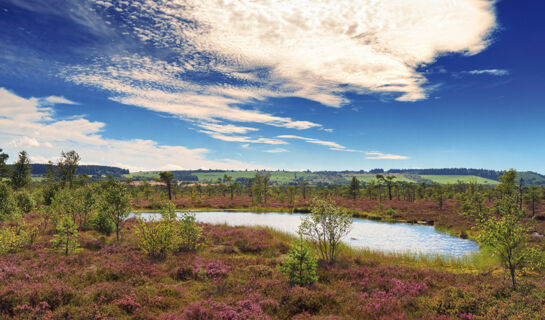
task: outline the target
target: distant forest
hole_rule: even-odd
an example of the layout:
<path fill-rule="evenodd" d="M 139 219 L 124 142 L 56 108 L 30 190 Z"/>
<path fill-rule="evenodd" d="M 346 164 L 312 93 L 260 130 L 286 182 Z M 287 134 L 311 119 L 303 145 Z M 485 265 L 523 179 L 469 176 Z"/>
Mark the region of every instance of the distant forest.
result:
<path fill-rule="evenodd" d="M 85 174 L 89 176 L 98 177 L 105 177 L 109 176 L 120 177 L 124 174 L 129 174 L 129 170 L 116 167 L 95 165 L 80 165 L 77 169 L 76 174 Z M 31 174 L 36 176 L 43 175 L 47 173 L 47 164 L 31 164 L 32 168 Z M 56 164 L 52 167 L 56 170 Z"/>
<path fill-rule="evenodd" d="M 387 170 L 376 168 L 378 169 L 353 171 L 346 170 L 342 171 L 299 171 L 302 173 L 308 173 L 331 177 L 353 174 L 399 174 L 412 175 L 418 177 L 418 175 L 436 175 L 445 176 L 449 175 L 464 176 L 476 176 L 497 181 L 504 171 L 491 170 L 485 169 L 457 168 L 417 169 L 391 169 Z M 80 165 L 77 170 L 76 174 L 86 174 L 93 180 L 100 180 L 109 176 L 112 176 L 123 180 L 129 178 L 135 180 L 153 180 L 154 176 L 148 174 L 152 172 L 134 173 L 129 176 L 124 176 L 130 173 L 128 169 L 109 166 L 93 165 Z M 199 181 L 199 177 L 195 174 L 216 172 L 217 173 L 226 172 L 224 173 L 233 172 L 230 170 L 208 170 L 200 169 L 198 170 L 180 170 L 172 171 L 174 175 L 174 179 L 178 181 L 195 182 Z M 530 171 L 518 172 L 518 178 L 522 178 L 527 185 L 545 185 L 545 175 Z M 47 173 L 47 164 L 32 164 L 32 175 L 37 176 L 41 176 Z M 247 182 L 251 178 L 243 177 L 234 177 L 234 181 L 241 183 Z M 258 172 L 266 173 L 272 171 L 258 170 Z M 298 180 L 307 180 L 302 177 Z M 245 170 L 248 171 L 257 172 L 253 170 Z M 284 169 L 280 171 L 286 172 Z"/>

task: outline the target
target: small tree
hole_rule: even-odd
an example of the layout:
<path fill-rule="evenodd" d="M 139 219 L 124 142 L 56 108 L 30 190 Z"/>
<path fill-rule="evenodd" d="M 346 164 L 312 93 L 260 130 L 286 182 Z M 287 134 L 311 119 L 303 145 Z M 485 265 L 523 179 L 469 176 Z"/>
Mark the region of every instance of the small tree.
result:
<path fill-rule="evenodd" d="M 170 202 L 172 199 L 172 184 L 173 178 L 174 176 L 172 172 L 164 171 L 162 172 L 160 172 L 160 180 L 165 183 L 165 184 L 167 188 L 169 200 Z"/>
<path fill-rule="evenodd" d="M 360 191 L 360 183 L 356 176 L 353 176 L 351 182 L 349 186 L 349 193 L 353 200 L 357 200 L 356 199 Z"/>
<path fill-rule="evenodd" d="M 314 244 L 320 255 L 322 260 L 329 262 L 334 261 L 337 253 L 337 249 L 343 237 L 349 233 L 354 219 L 344 210 L 338 207 L 332 200 L 327 199 L 313 199 L 311 202 L 311 211 L 310 216 L 305 218 L 299 226 L 299 232 L 304 236 L 308 237 Z"/>
<path fill-rule="evenodd" d="M 165 258 L 174 248 L 174 238 L 175 234 L 173 221 L 163 219 L 160 221 L 156 221 L 152 220 L 147 222 L 142 219 L 138 219 L 139 229 L 137 230 L 138 242 L 140 248 L 151 258 Z"/>
<path fill-rule="evenodd" d="M 15 194 L 15 199 L 18 207 L 23 213 L 27 213 L 31 212 L 34 208 L 35 204 L 34 200 L 28 192 L 23 191 Z"/>
<path fill-rule="evenodd" d="M 104 196 L 104 202 L 102 208 L 103 212 L 109 215 L 115 225 L 116 233 L 116 240 L 119 241 L 119 235 L 120 227 L 128 216 L 130 212 L 131 208 L 130 204 L 131 200 L 130 198 L 130 194 L 126 186 L 118 181 L 114 180 L 108 181 Z"/>
<path fill-rule="evenodd" d="M 64 150 L 61 154 L 61 158 L 58 162 L 58 169 L 60 178 L 64 187 L 68 183 L 70 189 L 72 189 L 76 170 L 79 164 L 80 158 L 79 154 L 73 150 L 65 153 Z"/>
<path fill-rule="evenodd" d="M 542 196 L 540 191 L 537 186 L 532 186 L 529 191 L 525 196 L 524 198 L 525 202 L 531 209 L 532 214 L 531 217 L 534 217 L 535 215 L 536 208 L 541 204 L 542 200 Z"/>
<path fill-rule="evenodd" d="M 115 229 L 115 225 L 112 220 L 110 215 L 102 210 L 99 210 L 99 211 L 96 216 L 92 221 L 92 225 L 93 229 L 101 233 L 106 235 L 110 235 Z"/>
<path fill-rule="evenodd" d="M 6 163 L 6 162 L 9 157 L 9 155 L 5 153 L 4 153 L 2 149 L 0 149 L 0 178 L 7 177 L 10 170 L 9 166 Z"/>
<path fill-rule="evenodd" d="M 26 151 L 21 151 L 19 154 L 19 158 L 17 162 L 13 166 L 11 174 L 11 184 L 14 189 L 19 189 L 24 187 L 31 183 L 31 175 L 32 167 L 30 164 L 30 160 Z"/>
<path fill-rule="evenodd" d="M 494 254 L 498 256 L 503 266 L 509 271 L 512 283 L 512 288 L 516 290 L 516 271 L 523 267 L 529 260 L 529 253 L 527 245 L 528 241 L 526 235 L 530 230 L 527 224 L 523 222 L 524 212 L 520 208 L 518 204 L 518 198 L 514 195 L 504 195 L 497 208 L 499 211 L 499 216 L 491 215 L 486 215 L 482 217 L 479 226 L 478 241 L 482 244 L 492 249 Z"/>
<path fill-rule="evenodd" d="M 301 234 L 300 237 L 296 243 L 292 245 L 290 252 L 288 254 L 288 259 L 279 265 L 279 270 L 288 277 L 292 285 L 307 286 L 317 281 L 316 268 L 316 259 L 311 255 L 308 247 L 304 242 Z"/>
<path fill-rule="evenodd" d="M 59 221 L 56 228 L 57 232 L 58 233 L 54 235 L 54 239 L 50 240 L 54 244 L 54 248 L 62 252 L 67 256 L 71 252 L 78 252 L 80 249 L 78 240 L 79 234 L 77 226 L 74 222 L 70 216 L 64 215 Z"/>
<path fill-rule="evenodd" d="M 195 251 L 202 247 L 202 229 L 196 222 L 195 215 L 190 212 L 183 212 L 181 215 L 178 227 L 178 242 L 177 246 L 179 251 Z"/>
<path fill-rule="evenodd" d="M 13 196 L 13 192 L 9 186 L 1 182 L 0 183 L 0 222 L 9 220 L 18 214 L 17 204 Z"/>

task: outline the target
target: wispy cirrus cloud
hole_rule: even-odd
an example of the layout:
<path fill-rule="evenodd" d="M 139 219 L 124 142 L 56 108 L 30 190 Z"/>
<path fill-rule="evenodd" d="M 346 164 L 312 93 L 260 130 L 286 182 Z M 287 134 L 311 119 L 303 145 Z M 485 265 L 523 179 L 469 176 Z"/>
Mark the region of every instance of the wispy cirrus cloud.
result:
<path fill-rule="evenodd" d="M 67 101 L 54 96 L 42 98 L 23 98 L 8 90 L 0 87 L 0 141 L 5 142 L 5 150 L 13 155 L 22 149 L 27 150 L 34 161 L 44 162 L 50 160 L 56 160 L 61 150 L 76 149 L 85 163 L 94 163 L 117 166 L 134 170 L 155 170 L 160 169 L 167 170 L 205 168 L 242 169 L 250 168 L 265 169 L 269 167 L 247 163 L 231 159 L 209 160 L 205 158 L 209 150 L 204 148 L 188 148 L 184 146 L 162 145 L 152 140 L 137 139 L 127 140 L 108 139 L 101 136 L 106 124 L 100 122 L 87 120 L 83 117 L 74 117 L 62 120 L 56 119 L 51 105 L 58 103 L 67 103 Z"/>
<path fill-rule="evenodd" d="M 365 152 L 366 156 L 366 159 L 375 160 L 405 160 L 409 158 L 407 156 L 390 154 L 385 154 L 381 152 L 377 151 L 368 151 L 370 152 Z"/>
<path fill-rule="evenodd" d="M 507 70 L 503 69 L 483 69 L 481 70 L 475 70 L 467 71 L 466 73 L 474 75 L 480 75 L 484 74 L 496 76 L 505 76 L 510 74 L 511 73 Z"/>
<path fill-rule="evenodd" d="M 289 152 L 289 150 L 282 148 L 277 148 L 273 149 L 266 150 L 263 152 L 272 153 L 282 153 Z"/>

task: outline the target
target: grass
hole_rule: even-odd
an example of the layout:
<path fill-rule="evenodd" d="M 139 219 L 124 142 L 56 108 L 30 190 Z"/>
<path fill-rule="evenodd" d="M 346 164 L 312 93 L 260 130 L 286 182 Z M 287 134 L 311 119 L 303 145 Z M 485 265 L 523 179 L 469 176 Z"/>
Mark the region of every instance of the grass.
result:
<path fill-rule="evenodd" d="M 130 218 L 123 226 L 121 242 L 115 242 L 115 235 L 105 236 L 92 231 L 82 231 L 80 237 L 81 251 L 66 257 L 51 250 L 52 228 L 40 223 L 40 235 L 32 246 L 14 254 L 0 255 L 0 317 L 4 319 L 79 319 L 104 318 L 127 319 L 214 319 L 218 318 L 241 319 L 501 319 L 540 319 L 545 311 L 545 286 L 540 277 L 520 276 L 520 291 L 512 291 L 495 261 L 485 254 L 458 259 L 451 259 L 438 256 L 378 252 L 341 245 L 337 262 L 329 264 L 320 261 L 317 269 L 318 281 L 307 287 L 292 286 L 278 268 L 296 237 L 268 228 L 232 227 L 225 225 L 202 225 L 206 246 L 201 251 L 172 253 L 162 260 L 148 258 L 138 247 L 135 220 Z"/>
<path fill-rule="evenodd" d="M 376 175 L 377 174 L 346 174 L 345 177 L 347 181 L 351 180 L 353 176 L 356 176 L 359 181 L 367 183 L 373 182 L 377 182 Z M 393 174 L 391 174 L 397 178 L 393 181 L 406 182 L 410 182 L 414 183 L 415 181 L 409 178 L 408 178 L 401 174 Z"/>
<path fill-rule="evenodd" d="M 484 178 L 476 176 L 468 175 L 420 175 L 421 178 L 429 180 L 436 183 L 443 184 L 455 184 L 460 181 L 466 183 L 471 183 L 473 182 L 479 184 L 496 185 L 500 182 L 493 180 Z"/>

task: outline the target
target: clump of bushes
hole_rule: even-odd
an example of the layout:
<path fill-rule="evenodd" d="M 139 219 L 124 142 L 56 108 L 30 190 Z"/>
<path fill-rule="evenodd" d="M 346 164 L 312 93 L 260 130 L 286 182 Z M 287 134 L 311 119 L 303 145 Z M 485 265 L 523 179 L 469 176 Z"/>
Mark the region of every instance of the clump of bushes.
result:
<path fill-rule="evenodd" d="M 183 212 L 180 219 L 178 223 L 178 237 L 177 249 L 181 251 L 195 251 L 203 246 L 202 237 L 202 228 L 198 226 L 195 220 L 195 215 L 188 212 Z"/>
<path fill-rule="evenodd" d="M 15 200 L 17 204 L 17 207 L 24 213 L 29 213 L 34 209 L 35 205 L 34 199 L 32 197 L 28 192 L 23 191 L 15 194 Z"/>
<path fill-rule="evenodd" d="M 202 228 L 197 225 L 194 214 L 187 212 L 182 213 L 181 217 L 178 221 L 174 205 L 169 202 L 163 207 L 162 214 L 162 218 L 159 222 L 153 220 L 148 222 L 142 219 L 138 220 L 139 229 L 138 230 L 138 245 L 147 255 L 153 258 L 164 258 L 170 253 L 176 251 L 195 251 L 202 247 Z"/>
<path fill-rule="evenodd" d="M 0 227 L 0 254 L 4 254 L 15 253 L 22 250 L 25 246 L 25 245 L 29 243 L 31 238 L 29 233 L 23 229 L 17 226 L 7 226 L 5 227 Z"/>
<path fill-rule="evenodd" d="M 139 229 L 137 230 L 138 244 L 142 251 L 152 258 L 165 258 L 168 254 L 174 250 L 174 239 L 175 233 L 172 222 L 168 220 L 154 221 L 147 222 L 142 219 L 138 220 Z"/>
<path fill-rule="evenodd" d="M 5 221 L 11 220 L 15 216 L 18 214 L 17 204 L 13 196 L 13 193 L 10 187 L 3 183 L 0 183 L 0 222 Z"/>
<path fill-rule="evenodd" d="M 94 230 L 98 232 L 106 235 L 110 235 L 111 233 L 115 231 L 115 225 L 112 220 L 108 214 L 101 210 L 97 214 L 95 218 L 93 219 L 92 224 Z"/>

